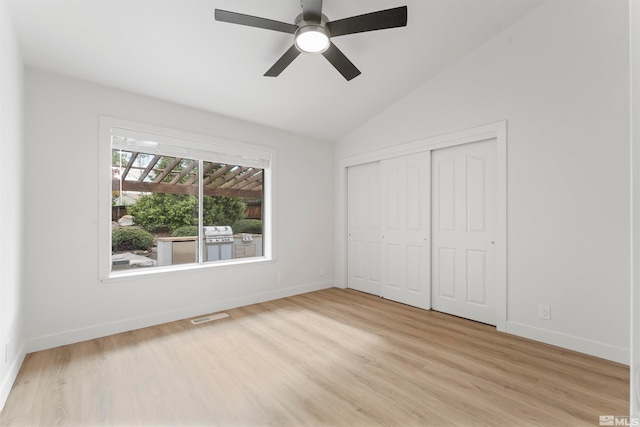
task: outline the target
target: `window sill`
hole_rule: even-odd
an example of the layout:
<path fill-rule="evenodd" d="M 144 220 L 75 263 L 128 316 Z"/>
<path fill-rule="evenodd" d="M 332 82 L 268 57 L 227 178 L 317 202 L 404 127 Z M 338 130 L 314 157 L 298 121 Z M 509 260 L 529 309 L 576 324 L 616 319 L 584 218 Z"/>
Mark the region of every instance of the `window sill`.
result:
<path fill-rule="evenodd" d="M 257 264 L 270 263 L 275 260 L 263 256 L 261 257 L 253 257 L 249 259 L 239 259 L 219 261 L 208 262 L 197 264 L 188 264 L 162 267 L 140 268 L 131 270 L 111 272 L 108 277 L 101 277 L 100 280 L 103 283 L 119 282 L 133 279 L 173 275 L 177 274 L 197 272 L 205 270 L 234 267 L 235 266 L 243 266 L 243 268 L 251 264 Z"/>

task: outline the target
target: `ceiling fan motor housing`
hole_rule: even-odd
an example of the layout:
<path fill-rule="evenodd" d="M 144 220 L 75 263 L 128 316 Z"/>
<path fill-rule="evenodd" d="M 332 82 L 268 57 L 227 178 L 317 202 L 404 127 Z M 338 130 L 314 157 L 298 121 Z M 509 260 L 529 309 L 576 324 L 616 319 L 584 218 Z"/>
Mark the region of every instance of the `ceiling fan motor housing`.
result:
<path fill-rule="evenodd" d="M 297 49 L 302 53 L 315 54 L 320 54 L 324 52 L 329 48 L 330 42 L 330 34 L 326 24 L 328 20 L 326 16 L 322 15 L 320 22 L 305 20 L 304 19 L 301 13 L 296 19 L 295 24 L 299 28 L 295 31 L 294 38 L 294 43 Z"/>

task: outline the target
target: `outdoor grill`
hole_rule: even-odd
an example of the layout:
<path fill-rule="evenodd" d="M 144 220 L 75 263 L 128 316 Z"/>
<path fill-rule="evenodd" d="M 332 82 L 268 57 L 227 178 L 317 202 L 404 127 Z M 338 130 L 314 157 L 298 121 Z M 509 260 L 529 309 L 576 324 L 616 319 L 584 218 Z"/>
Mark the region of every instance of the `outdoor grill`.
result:
<path fill-rule="evenodd" d="M 209 261 L 232 259 L 233 255 L 233 232 L 231 226 L 204 226 L 204 236 L 206 248 L 206 260 Z"/>

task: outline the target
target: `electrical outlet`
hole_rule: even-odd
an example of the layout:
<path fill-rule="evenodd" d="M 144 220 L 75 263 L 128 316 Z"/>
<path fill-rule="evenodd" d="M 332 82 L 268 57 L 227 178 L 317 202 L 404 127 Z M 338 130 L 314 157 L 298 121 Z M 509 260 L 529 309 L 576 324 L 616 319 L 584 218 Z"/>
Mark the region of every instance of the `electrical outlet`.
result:
<path fill-rule="evenodd" d="M 284 273 L 278 273 L 277 278 L 278 283 L 283 283 L 284 281 Z"/>
<path fill-rule="evenodd" d="M 550 320 L 550 306 L 548 305 L 541 305 L 543 304 L 539 305 L 539 318 L 547 320 Z"/>
<path fill-rule="evenodd" d="M 324 269 L 323 267 L 319 267 L 318 273 L 319 275 L 319 277 L 324 277 L 325 274 Z"/>
<path fill-rule="evenodd" d="M 9 361 L 9 346 L 10 342 L 8 339 L 5 344 L 5 363 L 8 363 Z"/>

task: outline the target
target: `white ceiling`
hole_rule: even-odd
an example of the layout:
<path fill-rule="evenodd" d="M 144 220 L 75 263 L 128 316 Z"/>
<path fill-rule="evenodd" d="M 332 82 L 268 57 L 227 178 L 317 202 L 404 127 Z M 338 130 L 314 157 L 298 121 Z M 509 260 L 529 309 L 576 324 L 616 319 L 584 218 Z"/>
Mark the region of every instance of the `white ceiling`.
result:
<path fill-rule="evenodd" d="M 331 20 L 404 5 L 408 6 L 408 27 L 336 37 L 333 41 L 363 74 L 348 82 L 321 56 L 301 55 L 276 79 L 262 76 L 292 44 L 292 35 L 215 21 L 212 14 L 216 8 L 292 23 L 301 10 L 297 0 L 8 0 L 26 66 L 44 69 L 150 96 L 328 141 L 338 140 L 541 4 L 539 0 L 324 0 L 323 12 Z"/>

